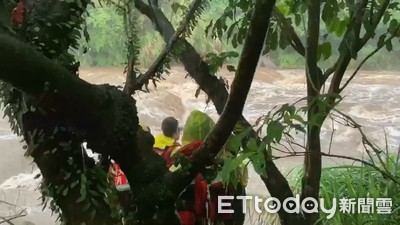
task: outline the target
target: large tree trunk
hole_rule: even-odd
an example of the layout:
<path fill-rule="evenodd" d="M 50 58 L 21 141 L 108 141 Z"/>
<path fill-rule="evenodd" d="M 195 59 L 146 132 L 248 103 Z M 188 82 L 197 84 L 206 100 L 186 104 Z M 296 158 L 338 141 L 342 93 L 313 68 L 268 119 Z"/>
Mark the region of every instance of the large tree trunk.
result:
<path fill-rule="evenodd" d="M 15 116 L 28 147 L 27 154 L 33 157 L 34 161 L 41 171 L 43 178 L 42 189 L 44 204 L 48 205 L 47 200 L 56 203 L 51 204 L 53 211 L 60 213 L 61 219 L 66 225 L 85 224 L 120 224 L 121 220 L 116 212 L 112 212 L 112 208 L 108 201 L 111 196 L 111 185 L 107 183 L 107 175 L 94 165 L 94 161 L 87 156 L 81 146 L 83 140 L 71 131 L 65 122 L 66 118 L 61 116 L 57 111 L 45 110 L 35 106 L 40 105 L 40 101 L 23 94 L 17 90 L 12 90 L 14 98 L 10 103 L 22 106 Z M 42 1 L 35 4 L 28 0 L 24 2 L 25 13 L 20 25 L 14 24 L 15 36 L 30 43 L 51 59 L 64 58 L 60 62 L 64 67 L 71 69 L 73 58 L 67 52 L 71 42 L 70 35 L 80 24 L 79 19 L 71 19 L 72 10 L 65 10 L 70 8 L 74 10 L 73 16 L 82 15 L 86 9 L 87 1 L 64 2 L 54 1 L 50 4 Z M 7 12 L 1 22 L 11 29 L 10 13 L 15 4 L 8 0 L 7 7 L 0 6 L 1 11 Z M 61 21 L 72 21 L 76 23 L 72 26 L 64 27 L 49 26 L 41 21 L 39 16 L 44 14 L 48 16 L 47 24 L 54 24 Z M 45 42 L 47 46 L 40 46 Z M 8 33 L 10 30 L 3 30 Z M 2 99 L 7 101 L 12 99 Z M 25 108 L 27 111 L 21 110 Z"/>
<path fill-rule="evenodd" d="M 164 160 L 151 150 L 154 140 L 151 135 L 139 128 L 135 101 L 129 96 L 113 87 L 106 85 L 92 85 L 73 75 L 69 71 L 35 51 L 29 46 L 5 34 L 0 34 L 0 79 L 6 81 L 33 98 L 35 106 L 41 109 L 45 116 L 41 117 L 37 114 L 26 114 L 26 138 L 29 138 L 29 131 L 42 130 L 45 140 L 42 145 L 50 148 L 60 140 L 51 141 L 51 134 L 56 126 L 65 126 L 68 132 L 53 136 L 61 139 L 64 134 L 71 139 L 73 145 L 83 140 L 87 141 L 88 147 L 96 152 L 112 158 L 120 165 L 122 170 L 126 175 L 130 184 L 134 202 L 136 207 L 136 224 L 164 224 L 167 220 L 169 224 L 180 224 L 174 210 L 174 202 L 185 187 L 190 184 L 196 174 L 203 171 L 206 165 L 211 162 L 225 142 L 241 114 L 251 83 L 268 26 L 268 22 L 274 3 L 258 0 L 251 25 L 254 29 L 263 33 L 253 32 L 248 34 L 247 46 L 243 51 L 239 72 L 235 76 L 230 99 L 215 128 L 192 159 L 193 166 L 187 171 L 182 170 L 175 173 L 168 173 Z M 47 162 L 40 156 L 36 160 L 42 168 L 51 168 L 55 165 Z M 59 198 L 57 203 L 69 210 L 73 210 L 65 199 Z M 71 223 L 77 221 L 86 219 L 79 215 L 70 219 Z M 55 121 L 51 120 L 41 125 L 39 124 L 54 116 Z M 34 144 L 40 143 L 40 136 L 33 140 Z M 53 177 L 52 182 L 62 182 L 59 178 Z M 72 194 L 77 194 L 73 187 L 70 191 L 64 188 Z M 244 63 L 248 58 L 252 63 Z M 69 152 L 64 154 L 75 154 L 75 151 Z M 79 146 L 72 146 L 74 150 Z M 60 118 L 62 122 L 56 121 Z"/>
<path fill-rule="evenodd" d="M 139 130 L 140 138 L 137 139 L 138 119 L 134 100 L 114 87 L 107 85 L 92 85 L 73 75 L 67 70 L 34 50 L 29 46 L 5 34 L 0 34 L 0 79 L 8 82 L 34 99 L 37 107 L 49 116 L 58 115 L 54 118 L 60 118 L 68 132 L 73 131 L 79 141 L 84 140 L 92 150 L 105 156 L 109 156 L 117 162 L 126 175 L 131 186 L 134 201 L 138 210 L 137 214 L 142 221 L 152 220 L 155 225 L 152 215 L 157 211 L 157 203 L 167 202 L 164 207 L 170 211 L 174 210 L 173 201 L 165 201 L 168 192 L 160 193 L 163 188 L 164 182 L 162 176 L 168 172 L 162 158 L 152 151 L 153 138 Z M 34 130 L 41 127 L 34 122 L 39 118 L 37 114 L 33 120 L 27 117 L 25 118 L 35 125 L 27 128 Z M 45 134 L 49 135 L 54 129 L 46 127 Z M 53 125 L 58 126 L 60 121 L 55 121 Z M 55 175 L 45 171 L 44 175 Z M 139 148 L 136 146 L 139 139 Z M 52 147 L 48 143 L 46 147 Z M 48 168 L 44 165 L 40 168 Z M 36 161 L 41 162 L 39 157 Z M 52 180 L 57 178 L 48 178 Z"/>
<path fill-rule="evenodd" d="M 214 104 L 218 113 L 221 114 L 224 109 L 228 96 L 228 92 L 225 85 L 225 82 L 210 73 L 210 69 L 207 63 L 203 61 L 201 57 L 192 45 L 184 39 L 179 39 L 180 46 L 184 46 L 185 51 L 180 51 L 179 58 L 182 63 L 189 74 L 208 96 Z M 271 159 L 266 158 L 266 171 L 267 177 L 260 176 L 272 196 L 277 198 L 282 202 L 289 197 L 293 197 L 293 193 L 286 179 L 279 170 L 275 164 Z M 135 0 L 135 6 L 145 15 L 154 22 L 157 21 L 158 25 L 156 27 L 157 31 L 161 34 L 165 42 L 168 42 L 172 37 L 175 31 L 172 25 L 163 12 L 159 9 L 152 10 L 149 6 L 139 0 Z M 303 217 L 300 215 L 286 213 L 284 210 L 280 210 L 279 213 L 282 225 L 302 224 Z M 239 120 L 238 125 L 245 127 L 251 127 L 251 125 L 242 115 Z M 253 131 L 251 135 L 259 140 L 257 133 Z"/>
<path fill-rule="evenodd" d="M 102 171 L 100 167 L 95 166 L 94 161 L 87 156 L 81 146 L 81 140 L 74 135 L 72 131 L 66 130 L 66 126 L 59 121 L 64 121 L 64 118 L 59 118 L 56 113 L 49 112 L 44 116 L 39 110 L 35 112 L 27 112 L 23 114 L 24 134 L 24 138 L 29 146 L 28 151 L 41 171 L 43 178 L 42 191 L 46 197 L 51 197 L 62 212 L 61 220 L 67 225 L 85 224 L 90 225 L 105 224 L 109 225 L 116 224 L 122 224 L 118 214 L 112 211 L 107 201 L 110 197 L 111 192 L 107 191 L 109 187 L 106 181 L 108 175 Z"/>

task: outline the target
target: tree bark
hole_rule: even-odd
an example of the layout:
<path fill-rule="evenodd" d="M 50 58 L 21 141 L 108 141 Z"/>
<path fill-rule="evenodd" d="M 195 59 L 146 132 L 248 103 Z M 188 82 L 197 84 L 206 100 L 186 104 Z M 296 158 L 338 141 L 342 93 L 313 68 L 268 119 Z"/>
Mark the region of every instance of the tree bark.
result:
<path fill-rule="evenodd" d="M 46 115 L 42 115 L 39 110 L 34 112 L 30 111 L 23 114 L 24 134 L 24 138 L 29 146 L 28 151 L 41 171 L 43 178 L 42 191 L 45 196 L 51 197 L 62 212 L 61 219 L 67 225 L 85 224 L 90 225 L 106 224 L 115 225 L 122 224 L 118 214 L 112 212 L 110 205 L 106 200 L 111 193 L 107 191 L 107 174 L 102 171 L 100 167 L 95 166 L 94 161 L 85 154 L 81 146 L 82 141 L 78 138 L 62 124 L 63 118 L 58 118 L 57 113 L 48 112 Z M 86 183 L 83 179 L 87 179 Z"/>
<path fill-rule="evenodd" d="M 138 118 L 134 99 L 115 88 L 108 85 L 92 85 L 75 76 L 61 66 L 36 51 L 32 47 L 4 34 L 0 34 L 0 79 L 7 82 L 33 98 L 35 104 L 43 110 L 48 116 L 54 113 L 63 120 L 65 126 L 69 131 L 74 132 L 77 138 L 87 142 L 90 149 L 105 156 L 109 156 L 117 162 L 127 177 L 131 187 L 133 198 L 137 208 L 137 217 L 145 224 L 162 224 L 163 218 L 154 221 L 153 216 L 158 210 L 159 203 L 164 203 L 162 208 L 169 212 L 168 216 L 176 218 L 173 205 L 175 198 L 171 201 L 164 201 L 168 191 L 161 192 L 164 180 L 159 178 L 168 172 L 162 158 L 151 150 L 154 142 L 153 138 L 138 128 Z M 34 125 L 40 128 L 39 124 Z M 28 128 L 34 129 L 34 126 Z"/>
<path fill-rule="evenodd" d="M 27 154 L 33 157 L 34 161 L 41 171 L 43 178 L 42 186 L 43 200 L 49 197 L 54 200 L 53 212 L 59 212 L 62 220 L 65 224 L 72 225 L 84 223 L 85 224 L 120 224 L 121 221 L 118 214 L 112 212 L 112 207 L 107 200 L 110 196 L 111 185 L 107 184 L 107 175 L 94 166 L 94 161 L 87 156 L 85 151 L 81 148 L 82 139 L 66 127 L 65 119 L 57 112 L 36 107 L 40 101 L 18 91 L 12 90 L 19 95 L 15 100 L 16 104 L 24 106 L 15 115 L 29 149 Z M 20 26 L 13 24 L 13 28 L 16 32 L 9 30 L 3 30 L 7 33 L 11 33 L 18 39 L 27 41 L 49 58 L 55 61 L 61 58 L 62 66 L 76 73 L 76 69 L 71 67 L 74 59 L 67 52 L 69 47 L 74 45 L 73 31 L 77 29 L 82 21 L 79 16 L 83 14 L 86 9 L 86 1 L 61 2 L 53 0 L 52 4 L 43 1 L 32 4 L 30 0 L 22 2 L 25 11 Z M 56 24 L 61 21 L 68 21 L 70 26 L 62 28 L 46 25 L 50 24 Z M 38 15 L 46 14 L 48 18 L 45 25 Z M 6 18 L 6 22 L 10 22 L 9 12 Z M 14 4 L 6 11 L 11 12 Z M 39 43 L 47 46 L 35 45 Z M 59 209 L 54 208 L 55 204 Z"/>
<path fill-rule="evenodd" d="M 308 122 L 314 121 L 317 115 L 322 113 L 318 106 L 318 100 L 319 92 L 323 79 L 318 72 L 317 57 L 317 52 L 319 43 L 320 11 L 320 0 L 307 0 L 308 12 L 307 46 L 306 49 L 306 66 L 307 88 L 307 101 L 308 109 L 307 114 Z M 319 120 L 316 124 L 309 124 L 307 128 L 307 142 L 306 151 L 311 154 L 305 154 L 304 165 L 304 173 L 302 183 L 301 199 L 310 198 L 317 200 L 319 196 L 322 162 L 320 152 L 321 152 L 320 137 L 320 131 L 323 121 Z M 319 213 L 305 213 L 305 217 L 307 224 L 315 224 L 319 217 Z"/>

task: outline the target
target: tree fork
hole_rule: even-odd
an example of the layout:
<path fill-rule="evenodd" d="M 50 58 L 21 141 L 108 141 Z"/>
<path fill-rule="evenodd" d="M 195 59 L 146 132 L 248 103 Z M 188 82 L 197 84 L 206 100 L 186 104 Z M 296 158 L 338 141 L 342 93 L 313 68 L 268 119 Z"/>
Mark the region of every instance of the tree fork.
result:
<path fill-rule="evenodd" d="M 224 82 L 211 74 L 208 64 L 204 62 L 193 46 L 183 38 L 179 39 L 180 44 L 184 46 L 185 51 L 180 52 L 179 58 L 188 73 L 208 96 L 214 104 L 218 114 L 221 114 L 228 98 L 228 93 Z M 289 197 L 293 197 L 293 193 L 286 179 L 276 166 L 272 159 L 266 158 L 266 171 L 267 177 L 260 176 L 263 182 L 264 182 L 271 196 L 276 197 L 283 202 L 283 200 Z M 173 26 L 161 10 L 154 11 L 146 4 L 140 0 L 135 0 L 135 5 L 138 10 L 154 22 L 157 19 L 162 21 L 158 31 L 166 42 L 168 42 L 175 32 Z M 282 210 L 278 212 L 281 220 L 282 225 L 300 224 L 302 220 L 302 216 L 287 213 Z M 244 127 L 251 127 L 251 125 L 242 115 L 237 124 Z M 258 135 L 253 129 L 250 135 L 259 141 Z M 153 16 L 153 12 L 158 15 L 157 16 Z"/>

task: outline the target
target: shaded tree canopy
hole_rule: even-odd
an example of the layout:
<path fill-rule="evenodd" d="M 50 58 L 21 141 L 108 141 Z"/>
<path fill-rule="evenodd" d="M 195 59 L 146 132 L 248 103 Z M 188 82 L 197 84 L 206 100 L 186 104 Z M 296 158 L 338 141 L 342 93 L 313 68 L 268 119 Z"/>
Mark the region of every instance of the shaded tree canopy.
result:
<path fill-rule="evenodd" d="M 231 43 L 233 47 L 242 46 L 241 55 L 231 51 L 206 55 L 211 59 L 208 63 L 187 40 L 202 14 L 209 6 L 207 1 L 195 0 L 190 4 L 186 1 L 171 3 L 171 9 L 186 12 L 177 30 L 161 9 L 158 0 L 142 1 L 99 1 L 99 3 L 112 5 L 123 18 L 127 42 L 125 46 L 127 50 L 126 82 L 123 90 L 107 84 L 97 85 L 91 84 L 79 78 L 79 63 L 72 51 L 78 51 L 81 37 L 90 42 L 90 37 L 86 29 L 87 7 L 94 4 L 85 0 L 63 1 L 38 1 L 26 0 L 18 2 L 3 0 L 0 4 L 0 64 L 1 96 L 14 131 L 23 136 L 27 146 L 27 155 L 32 156 L 44 178 L 42 187 L 44 206 L 51 199 L 49 203 L 53 210 L 60 213 L 61 220 L 69 225 L 82 224 L 121 224 L 115 192 L 107 177 L 106 171 L 85 154 L 81 144 L 86 141 L 90 149 L 108 159 L 115 160 L 126 175 L 131 187 L 132 214 L 125 219 L 127 224 L 181 224 L 175 213 L 174 202 L 196 175 L 210 165 L 228 139 L 234 140 L 238 152 L 246 156 L 229 158 L 223 170 L 229 172 L 234 169 L 228 167 L 249 158 L 271 195 L 281 201 L 294 195 L 287 181 L 275 164 L 272 150 L 292 131 L 303 132 L 307 138 L 304 155 L 304 170 L 301 188 L 301 198 L 319 198 L 322 165 L 321 157 L 330 155 L 323 152 L 320 139 L 321 127 L 327 117 L 341 101 L 340 94 L 370 57 L 384 47 L 390 51 L 393 47 L 392 40 L 399 35 L 399 24 L 393 14 L 398 8 L 398 2 L 387 0 L 333 1 L 267 1 L 263 0 L 247 1 L 230 0 L 222 15 L 211 21 L 206 31 L 212 38 Z M 215 127 L 186 166 L 175 172 L 169 172 L 162 158 L 151 150 L 154 142 L 152 135 L 139 127 L 134 93 L 148 90 L 148 85 L 162 82 L 172 60 L 181 61 L 189 75 L 215 106 L 220 117 Z M 241 114 L 253 79 L 260 55 L 288 47 L 304 60 L 307 89 L 304 107 L 296 108 L 295 104 L 286 104 L 274 113 L 270 112 L 263 118 L 267 133 L 263 137 Z M 147 16 L 167 44 L 151 65 L 143 74 L 138 65 L 139 45 L 138 13 Z M 321 218 L 319 213 L 291 214 L 280 209 L 278 213 L 281 225 L 304 224 L 314 224 Z M 224 64 L 225 59 L 239 57 L 238 67 L 230 65 L 229 69 L 236 73 L 229 90 L 224 80 L 214 75 L 215 71 Z M 379 39 L 374 50 L 362 60 L 356 71 L 348 78 L 343 77 L 351 62 L 357 59 L 359 53 L 377 34 Z M 386 178 L 398 184 L 397 177 L 393 176 L 388 169 L 363 161 L 374 168 Z M 333 56 L 332 39 L 339 40 L 337 55 Z M 321 66 L 321 61 L 334 60 L 325 68 Z M 386 25 L 384 31 L 377 29 L 380 24 Z M 371 148 L 379 159 L 378 149 Z M 305 32 L 299 31 L 302 25 Z"/>

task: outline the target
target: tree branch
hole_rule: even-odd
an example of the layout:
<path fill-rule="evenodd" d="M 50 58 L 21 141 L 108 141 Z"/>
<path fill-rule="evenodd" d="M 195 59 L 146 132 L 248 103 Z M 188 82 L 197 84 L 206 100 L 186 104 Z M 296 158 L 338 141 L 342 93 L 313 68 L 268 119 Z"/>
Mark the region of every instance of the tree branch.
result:
<path fill-rule="evenodd" d="M 230 135 L 237 121 L 240 119 L 254 75 L 258 62 L 269 25 L 269 21 L 275 1 L 269 1 L 257 0 L 254 7 L 251 21 L 244 45 L 236 74 L 231 86 L 231 91 L 227 102 L 221 116 L 217 122 L 215 127 L 207 137 L 199 149 L 199 150 L 194 153 L 191 159 L 192 165 L 190 173 L 192 179 L 197 173 L 201 172 L 207 165 L 211 165 L 214 158 L 221 149 Z M 171 176 L 174 181 L 174 176 L 181 177 L 184 172 L 178 171 Z M 190 183 L 182 183 L 178 189 L 182 189 Z"/>
<path fill-rule="evenodd" d="M 97 101 L 104 101 L 93 96 L 104 96 L 105 93 L 98 87 L 88 83 L 71 74 L 68 70 L 49 59 L 36 51 L 29 46 L 7 35 L 0 33 L 0 79 L 10 83 L 16 88 L 24 92 L 29 95 L 37 98 L 39 102 L 45 104 L 41 106 L 53 111 L 56 110 L 63 114 L 75 119 L 75 124 L 80 124 L 87 128 L 99 128 L 99 115 L 91 115 L 93 118 L 86 117 L 81 111 L 92 112 L 89 105 L 93 104 L 98 106 L 102 103 L 94 103 Z M 81 110 L 74 110 L 79 107 Z M 83 103 L 80 105 L 76 104 Z"/>
<path fill-rule="evenodd" d="M 354 6 L 355 10 L 350 12 L 352 17 L 348 26 L 345 34 L 339 46 L 339 55 L 338 59 L 334 65 L 330 68 L 329 68 L 325 74 L 324 80 L 326 81 L 332 73 L 334 73 L 328 92 L 331 93 L 338 93 L 340 84 L 344 74 L 351 60 L 358 52 L 364 45 L 360 45 L 360 35 L 364 12 L 368 4 L 368 0 L 363 0 L 359 2 L 358 7 Z"/>
<path fill-rule="evenodd" d="M 35 98 L 38 105 L 46 111 L 56 112 L 63 118 L 68 118 L 68 125 L 72 128 L 85 139 L 86 139 L 89 147 L 101 154 L 105 153 L 113 156 L 116 161 L 120 160 L 133 162 L 139 157 L 136 151 L 124 151 L 127 149 L 136 149 L 136 133 L 132 133 L 137 129 L 137 116 L 133 110 L 127 107 L 134 107 L 135 100 L 124 94 L 114 87 L 107 85 L 93 85 L 75 76 L 63 67 L 34 50 L 33 48 L 9 36 L 0 33 L 0 79 L 9 83 L 26 94 Z M 123 135 L 127 135 L 130 137 L 121 141 Z M 120 108 L 125 106 L 125 111 Z M 93 149 L 89 144 L 95 146 Z M 114 132 L 118 129 L 118 133 Z M 105 117 L 109 119 L 104 120 Z"/>
<path fill-rule="evenodd" d="M 395 35 L 391 35 L 384 43 L 376 48 L 365 57 L 362 61 L 357 67 L 356 69 L 349 78 L 350 79 L 347 79 L 345 83 L 339 90 L 339 92 L 342 92 L 349 84 L 354 78 L 361 68 L 368 60 L 369 59 L 374 55 L 388 43 L 395 37 L 396 37 Z M 395 32 L 397 32 L 398 29 L 399 31 L 400 25 L 396 30 Z"/>
<path fill-rule="evenodd" d="M 277 21 L 281 29 L 284 30 L 283 34 L 285 37 L 290 43 L 290 44 L 295 51 L 299 54 L 304 57 L 306 57 L 306 51 L 304 46 L 298 35 L 297 35 L 293 26 L 287 21 L 285 17 L 280 11 L 277 7 L 274 7 L 274 11 L 273 14 Z M 319 66 L 317 66 L 318 77 L 321 77 L 321 81 L 324 76 L 324 74 Z M 320 86 L 315 86 L 316 90 L 320 90 L 322 86 L 322 81 Z"/>
<path fill-rule="evenodd" d="M 228 97 L 228 93 L 226 89 L 224 81 L 211 74 L 208 64 L 204 62 L 193 46 L 183 38 L 178 38 L 179 45 L 182 45 L 184 50 L 179 53 L 179 58 L 190 75 L 200 87 L 205 92 L 215 105 L 218 114 L 222 113 L 225 104 Z M 157 28 L 166 43 L 168 42 L 176 32 L 174 28 L 162 11 L 158 9 L 151 10 L 150 6 L 144 3 L 140 0 L 135 0 L 135 5 L 139 11 L 144 14 L 154 23 L 160 24 Z"/>
<path fill-rule="evenodd" d="M 139 40 L 134 39 L 136 36 L 136 31 L 137 33 L 136 27 L 130 25 L 133 23 L 137 23 L 137 21 L 131 21 L 134 13 L 133 10 L 134 8 L 131 2 L 127 2 L 125 8 L 121 7 L 124 13 L 124 23 L 126 34 L 128 38 L 129 43 L 128 48 L 128 64 L 126 68 L 126 78 L 125 85 L 123 89 L 123 92 L 129 95 L 133 94 L 132 88 L 135 83 L 136 83 L 137 79 L 137 75 L 134 67 L 136 63 L 139 52 L 136 48 L 137 48 L 136 44 L 135 42 Z"/>
<path fill-rule="evenodd" d="M 380 9 L 378 11 L 373 17 L 371 26 L 373 27 L 370 29 L 375 31 L 381 20 L 383 16 L 389 5 L 390 1 L 391 0 L 384 0 L 384 1 L 381 5 Z M 361 39 L 359 43 L 358 49 L 360 49 L 371 39 L 374 34 L 373 32 L 366 32 L 362 38 Z M 373 12 L 373 10 L 370 11 Z"/>
<path fill-rule="evenodd" d="M 0 224 L 5 223 L 9 224 L 10 225 L 15 225 L 15 224 L 11 222 L 13 220 L 18 218 L 27 216 L 27 213 L 25 209 L 23 210 L 19 213 L 8 218 L 6 217 L 2 217 L 1 215 L 0 219 L 4 220 L 2 221 L 0 221 Z"/>
<path fill-rule="evenodd" d="M 133 86 L 132 91 L 131 89 L 130 94 L 132 94 L 137 90 L 141 90 L 144 85 L 148 83 L 148 81 L 154 77 L 157 71 L 162 64 L 164 60 L 171 51 L 181 35 L 186 29 L 186 28 L 190 21 L 193 17 L 196 11 L 202 2 L 202 0 L 194 0 L 190 6 L 188 13 L 186 15 L 181 22 L 181 23 L 177 30 L 174 34 L 170 39 L 160 54 L 155 61 L 147 71 L 144 75 L 138 77 L 137 81 Z"/>
<path fill-rule="evenodd" d="M 282 30 L 284 30 L 283 34 L 284 34 L 286 38 L 290 43 L 294 50 L 296 50 L 301 56 L 305 57 L 305 49 L 303 44 L 298 36 L 295 31 L 293 26 L 289 23 L 287 21 L 283 14 L 279 10 L 275 5 L 274 9 L 273 14 Z"/>

